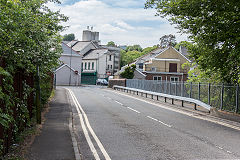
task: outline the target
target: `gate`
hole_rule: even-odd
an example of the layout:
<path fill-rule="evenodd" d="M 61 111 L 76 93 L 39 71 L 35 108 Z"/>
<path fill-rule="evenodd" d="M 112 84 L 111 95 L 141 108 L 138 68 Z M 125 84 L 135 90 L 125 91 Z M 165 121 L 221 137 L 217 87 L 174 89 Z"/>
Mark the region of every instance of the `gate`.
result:
<path fill-rule="evenodd" d="M 95 85 L 96 84 L 97 76 L 97 72 L 93 72 L 95 73 L 82 73 L 81 76 L 81 83 L 84 84 L 91 85 Z"/>

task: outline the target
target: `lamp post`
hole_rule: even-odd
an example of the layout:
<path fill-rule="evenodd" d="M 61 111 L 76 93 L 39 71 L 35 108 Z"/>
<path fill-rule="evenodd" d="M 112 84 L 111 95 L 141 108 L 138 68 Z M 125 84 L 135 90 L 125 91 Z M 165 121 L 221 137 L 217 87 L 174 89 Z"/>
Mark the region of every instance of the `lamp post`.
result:
<path fill-rule="evenodd" d="M 97 62 L 97 78 L 99 78 L 98 74 L 99 70 L 99 53 L 97 53 L 98 57 Z"/>
<path fill-rule="evenodd" d="M 72 66 L 71 68 L 72 55 L 72 48 L 73 46 L 71 42 L 71 50 L 70 63 L 70 71 L 69 82 L 69 86 L 71 86 L 71 70 Z"/>

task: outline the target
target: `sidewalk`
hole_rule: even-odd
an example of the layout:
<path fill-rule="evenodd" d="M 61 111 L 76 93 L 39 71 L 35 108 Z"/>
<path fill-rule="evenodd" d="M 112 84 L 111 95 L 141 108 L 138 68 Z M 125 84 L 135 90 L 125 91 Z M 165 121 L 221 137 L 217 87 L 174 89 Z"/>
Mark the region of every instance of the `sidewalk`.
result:
<path fill-rule="evenodd" d="M 74 151 L 72 144 L 71 134 L 70 133 L 68 123 L 69 125 L 70 110 L 67 98 L 65 89 L 59 87 L 56 91 L 55 96 L 53 100 L 50 104 L 49 112 L 45 114 L 46 120 L 44 124 L 41 132 L 39 136 L 36 136 L 36 137 L 27 154 L 25 157 L 29 160 L 75 160 Z"/>

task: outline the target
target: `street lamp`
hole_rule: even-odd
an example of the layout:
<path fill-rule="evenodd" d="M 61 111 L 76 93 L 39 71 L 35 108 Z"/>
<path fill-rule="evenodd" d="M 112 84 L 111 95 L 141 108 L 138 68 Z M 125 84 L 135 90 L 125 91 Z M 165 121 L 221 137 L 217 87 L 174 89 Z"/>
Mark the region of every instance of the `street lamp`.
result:
<path fill-rule="evenodd" d="M 70 71 L 69 82 L 69 86 L 71 86 L 71 70 L 72 66 L 71 68 L 72 55 L 72 48 L 73 46 L 71 42 L 71 50 L 70 63 Z"/>

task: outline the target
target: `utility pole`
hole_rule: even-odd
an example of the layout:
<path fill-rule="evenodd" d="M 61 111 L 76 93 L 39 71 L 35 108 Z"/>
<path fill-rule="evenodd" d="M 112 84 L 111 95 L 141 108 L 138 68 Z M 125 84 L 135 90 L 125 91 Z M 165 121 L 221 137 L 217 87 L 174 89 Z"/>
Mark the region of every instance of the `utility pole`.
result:
<path fill-rule="evenodd" d="M 69 82 L 69 86 L 71 86 L 71 70 L 72 66 L 71 68 L 72 55 L 72 48 L 73 46 L 71 42 L 71 50 L 70 63 L 70 73 Z"/>

